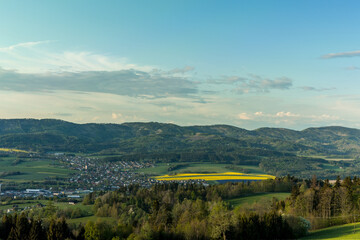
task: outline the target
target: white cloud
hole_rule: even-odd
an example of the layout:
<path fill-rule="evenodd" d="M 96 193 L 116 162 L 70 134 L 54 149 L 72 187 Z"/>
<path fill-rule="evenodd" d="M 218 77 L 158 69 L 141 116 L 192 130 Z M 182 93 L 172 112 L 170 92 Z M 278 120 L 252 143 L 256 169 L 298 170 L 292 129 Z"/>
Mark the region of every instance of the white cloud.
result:
<path fill-rule="evenodd" d="M 297 117 L 301 116 L 299 114 L 295 114 L 290 112 L 285 112 L 281 111 L 283 112 L 277 112 L 275 116 L 278 117 L 282 117 L 280 118 L 285 117 Z"/>
<path fill-rule="evenodd" d="M 246 113 L 239 113 L 237 116 L 238 119 L 245 120 L 250 120 L 251 119 L 249 115 Z"/>
<path fill-rule="evenodd" d="M 112 113 L 112 119 L 117 119 L 118 118 L 118 114 L 114 113 Z"/>

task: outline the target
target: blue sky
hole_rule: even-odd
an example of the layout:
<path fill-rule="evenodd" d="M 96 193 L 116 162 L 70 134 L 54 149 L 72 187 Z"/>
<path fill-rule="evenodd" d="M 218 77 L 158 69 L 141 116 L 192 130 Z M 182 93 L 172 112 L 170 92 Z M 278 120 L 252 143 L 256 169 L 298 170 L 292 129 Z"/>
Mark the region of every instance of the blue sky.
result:
<path fill-rule="evenodd" d="M 250 129 L 261 127 L 283 127 L 297 129 L 315 126 L 338 125 L 360 128 L 360 96 L 359 92 L 360 52 L 359 10 L 360 1 L 212 1 L 208 0 L 138 1 L 14 1 L 0 1 L 0 110 L 0 118 L 57 118 L 81 123 L 88 122 L 109 122 L 148 121 L 169 122 L 181 125 L 228 124 Z"/>

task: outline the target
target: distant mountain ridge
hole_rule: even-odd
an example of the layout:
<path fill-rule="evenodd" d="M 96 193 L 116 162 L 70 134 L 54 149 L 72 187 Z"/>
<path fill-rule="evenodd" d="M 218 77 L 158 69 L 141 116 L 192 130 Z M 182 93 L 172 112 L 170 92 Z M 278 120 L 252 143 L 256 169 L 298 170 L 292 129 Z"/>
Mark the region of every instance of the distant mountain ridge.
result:
<path fill-rule="evenodd" d="M 272 154 L 317 155 L 329 155 L 359 157 L 360 153 L 360 130 L 336 126 L 313 128 L 309 128 L 299 131 L 282 128 L 261 128 L 254 130 L 248 130 L 228 125 L 192 126 L 183 127 L 173 124 L 152 122 L 146 123 L 100 124 L 93 123 L 79 124 L 53 119 L 0 119 L 0 147 L 16 148 L 41 152 L 54 151 L 77 152 L 93 153 L 95 152 L 128 154 L 191 153 L 212 153 L 219 155 L 259 156 L 267 156 Z"/>

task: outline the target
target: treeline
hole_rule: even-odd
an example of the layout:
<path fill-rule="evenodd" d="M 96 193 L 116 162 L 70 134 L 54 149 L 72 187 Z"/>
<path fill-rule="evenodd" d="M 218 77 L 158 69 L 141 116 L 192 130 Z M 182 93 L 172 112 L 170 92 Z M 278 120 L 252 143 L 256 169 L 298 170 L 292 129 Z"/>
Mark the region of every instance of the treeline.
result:
<path fill-rule="evenodd" d="M 346 161 L 329 161 L 319 158 L 292 156 L 285 157 L 280 156 L 278 157 L 263 158 L 260 163 L 259 166 L 262 170 L 270 174 L 277 176 L 283 176 L 289 174 L 296 177 L 304 179 L 308 179 L 315 175 L 321 179 L 335 179 L 339 174 L 343 179 L 347 176 L 353 176 L 360 175 L 360 160 Z M 340 167 L 341 171 L 338 171 Z"/>
<path fill-rule="evenodd" d="M 189 217 L 192 213 L 186 212 L 187 217 L 181 214 L 181 222 L 175 229 L 163 231 L 164 226 L 160 223 L 162 225 L 155 226 L 158 222 L 157 212 L 152 213 L 148 221 L 139 232 L 132 226 L 119 223 L 114 225 L 104 222 L 93 222 L 89 221 L 85 226 L 72 227 L 67 224 L 64 218 L 43 221 L 38 219 L 28 217 L 24 214 L 18 215 L 5 215 L 0 226 L 0 233 L 1 239 L 12 240 L 100 240 L 141 239 L 145 240 L 152 239 L 236 239 L 291 239 L 297 236 L 294 230 L 282 216 L 274 212 L 265 214 L 261 216 L 256 214 L 247 215 L 229 212 L 223 204 L 215 203 L 212 207 L 210 213 L 200 212 L 194 212 L 195 216 Z M 208 215 L 207 220 L 202 216 L 203 214 Z M 156 222 L 151 224 L 152 220 Z"/>
<path fill-rule="evenodd" d="M 19 215 L 16 214 L 12 215 L 4 215 L 2 219 L 2 223 L 0 227 L 0 233 L 1 239 L 14 240 L 63 240 L 68 239 L 81 240 L 85 239 L 84 236 L 84 229 L 82 228 L 80 232 L 76 233 L 77 231 L 71 232 L 64 218 L 58 219 L 53 219 L 45 223 L 41 220 L 33 218 L 29 218 L 24 214 Z"/>
<path fill-rule="evenodd" d="M 342 182 L 339 176 L 334 184 L 330 184 L 328 180 L 322 181 L 317 181 L 315 176 L 311 181 L 304 181 L 294 186 L 292 190 L 291 197 L 288 204 L 288 212 L 295 215 L 304 217 L 310 220 L 313 229 L 321 228 L 329 226 L 358 221 L 360 220 L 359 210 L 360 210 L 360 200 L 359 196 L 360 188 L 360 179 L 356 177 L 352 178 L 347 176 Z"/>
<path fill-rule="evenodd" d="M 233 165 L 225 166 L 225 168 L 230 170 L 231 171 L 239 172 L 244 173 L 250 173 L 250 170 L 242 167 L 240 166 L 235 165 L 231 164 Z"/>
<path fill-rule="evenodd" d="M 182 169 L 190 165 L 188 164 L 171 164 L 167 169 L 168 172 L 175 171 Z"/>
<path fill-rule="evenodd" d="M 276 157 L 266 158 L 262 160 L 260 164 L 260 168 L 266 172 L 279 176 L 287 175 L 288 174 L 293 175 L 300 176 L 305 179 L 310 178 L 313 174 L 307 177 L 301 175 L 307 175 L 312 173 L 317 170 L 322 170 L 321 165 L 328 162 L 324 159 L 304 157 L 292 156 L 294 157 Z"/>

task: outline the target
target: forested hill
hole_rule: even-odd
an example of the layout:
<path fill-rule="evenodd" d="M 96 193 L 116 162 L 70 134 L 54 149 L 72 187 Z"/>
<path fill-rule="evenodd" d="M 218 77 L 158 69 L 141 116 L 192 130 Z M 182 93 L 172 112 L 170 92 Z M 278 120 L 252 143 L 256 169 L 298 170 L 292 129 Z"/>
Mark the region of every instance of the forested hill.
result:
<path fill-rule="evenodd" d="M 193 156 L 197 154 L 206 160 L 220 160 L 253 159 L 263 156 L 309 155 L 344 156 L 358 157 L 360 153 L 360 130 L 341 127 L 332 127 L 310 128 L 300 131 L 278 128 L 262 128 L 251 131 L 227 125 L 195 126 L 183 127 L 172 124 L 156 123 L 90 124 L 77 124 L 60 120 L 46 119 L 42 120 L 28 119 L 11 119 L 9 120 L 0 120 L 0 147 L 15 148 L 40 152 L 56 151 L 93 153 L 97 152 L 122 154 L 142 158 L 146 155 L 151 155 L 160 158 L 184 158 Z"/>

